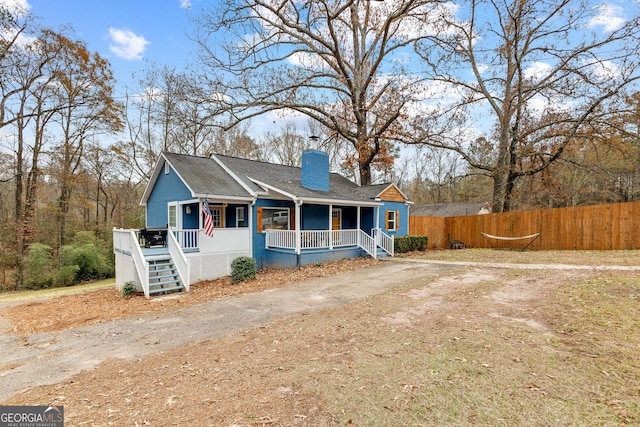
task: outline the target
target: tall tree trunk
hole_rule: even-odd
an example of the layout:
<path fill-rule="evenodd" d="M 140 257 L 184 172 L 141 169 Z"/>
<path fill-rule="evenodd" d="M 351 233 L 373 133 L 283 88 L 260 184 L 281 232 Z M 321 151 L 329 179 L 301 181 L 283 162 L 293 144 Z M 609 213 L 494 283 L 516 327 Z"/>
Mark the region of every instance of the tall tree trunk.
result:
<path fill-rule="evenodd" d="M 23 132 L 22 127 L 19 122 L 18 126 L 17 139 L 16 162 L 15 185 L 14 194 L 15 212 L 14 216 L 16 227 L 16 251 L 17 255 L 16 278 L 16 288 L 20 288 L 24 281 L 25 255 L 25 242 L 23 228 L 24 228 L 23 219 L 23 204 L 24 164 L 23 157 L 24 153 Z"/>

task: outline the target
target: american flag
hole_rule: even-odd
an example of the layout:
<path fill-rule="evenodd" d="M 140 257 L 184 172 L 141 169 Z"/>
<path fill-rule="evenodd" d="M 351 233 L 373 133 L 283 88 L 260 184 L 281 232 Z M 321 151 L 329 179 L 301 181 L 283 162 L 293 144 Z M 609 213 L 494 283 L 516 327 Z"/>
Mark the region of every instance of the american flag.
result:
<path fill-rule="evenodd" d="M 209 206 L 208 199 L 205 198 L 202 207 L 202 211 L 204 214 L 204 231 L 206 235 L 211 237 L 213 236 L 214 228 L 212 216 Z"/>

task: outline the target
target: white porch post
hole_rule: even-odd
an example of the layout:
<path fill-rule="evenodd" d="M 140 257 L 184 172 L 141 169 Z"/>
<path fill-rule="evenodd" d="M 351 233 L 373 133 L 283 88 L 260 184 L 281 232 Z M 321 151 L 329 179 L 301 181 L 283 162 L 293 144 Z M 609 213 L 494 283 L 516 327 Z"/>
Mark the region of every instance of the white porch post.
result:
<path fill-rule="evenodd" d="M 331 203 L 329 206 L 329 224 L 328 228 L 329 232 L 329 249 L 333 251 L 333 233 L 332 226 L 333 210 L 333 206 Z"/>
<path fill-rule="evenodd" d="M 301 250 L 301 212 L 300 205 L 296 200 L 295 205 L 295 250 L 296 254 L 300 254 Z"/>
<path fill-rule="evenodd" d="M 253 237 L 254 233 L 253 220 L 253 208 L 255 204 L 255 200 L 254 202 L 247 204 L 247 221 L 248 221 L 247 225 L 249 229 L 249 249 L 252 257 L 254 256 L 253 245 Z M 202 217 L 202 215 L 199 216 Z"/>
<path fill-rule="evenodd" d="M 361 223 L 361 206 L 358 206 L 357 209 L 357 229 L 358 231 L 356 237 L 357 235 L 357 242 L 358 246 L 361 246 L 361 239 L 360 235 Z"/>

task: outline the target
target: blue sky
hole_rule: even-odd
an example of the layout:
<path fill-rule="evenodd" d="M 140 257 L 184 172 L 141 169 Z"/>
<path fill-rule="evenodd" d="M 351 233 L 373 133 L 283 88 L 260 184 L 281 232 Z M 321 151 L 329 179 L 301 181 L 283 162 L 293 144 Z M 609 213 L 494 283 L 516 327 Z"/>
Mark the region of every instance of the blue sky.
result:
<path fill-rule="evenodd" d="M 7 6 L 17 5 L 28 8 L 30 13 L 39 18 L 39 22 L 46 27 L 57 29 L 64 25 L 69 24 L 74 28 L 77 38 L 85 42 L 91 51 L 97 52 L 111 63 L 116 78 L 120 87 L 131 82 L 131 74 L 144 68 L 147 60 L 163 65 L 175 66 L 181 70 L 193 57 L 196 46 L 188 37 L 194 26 L 188 18 L 189 11 L 196 0 L 8 0 L 0 0 L 0 4 Z"/>

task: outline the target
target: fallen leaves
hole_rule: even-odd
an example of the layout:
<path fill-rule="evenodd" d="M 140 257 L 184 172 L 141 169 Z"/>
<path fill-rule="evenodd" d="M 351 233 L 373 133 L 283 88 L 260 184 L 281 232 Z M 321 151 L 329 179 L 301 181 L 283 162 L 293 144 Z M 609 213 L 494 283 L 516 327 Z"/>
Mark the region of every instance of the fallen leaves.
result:
<path fill-rule="evenodd" d="M 256 278 L 249 281 L 232 284 L 229 277 L 192 284 L 189 293 L 175 297 L 146 299 L 142 296 L 131 297 L 126 299 L 114 289 L 103 289 L 77 294 L 58 297 L 40 301 L 13 305 L 5 308 L 0 315 L 11 322 L 10 331 L 17 334 L 28 334 L 59 331 L 119 319 L 148 314 L 165 312 L 229 296 L 257 292 L 268 289 L 282 287 L 298 282 L 319 277 L 325 277 L 368 267 L 378 262 L 371 258 L 356 258 L 309 265 L 296 270 L 286 269 L 266 269 L 259 271 Z"/>

